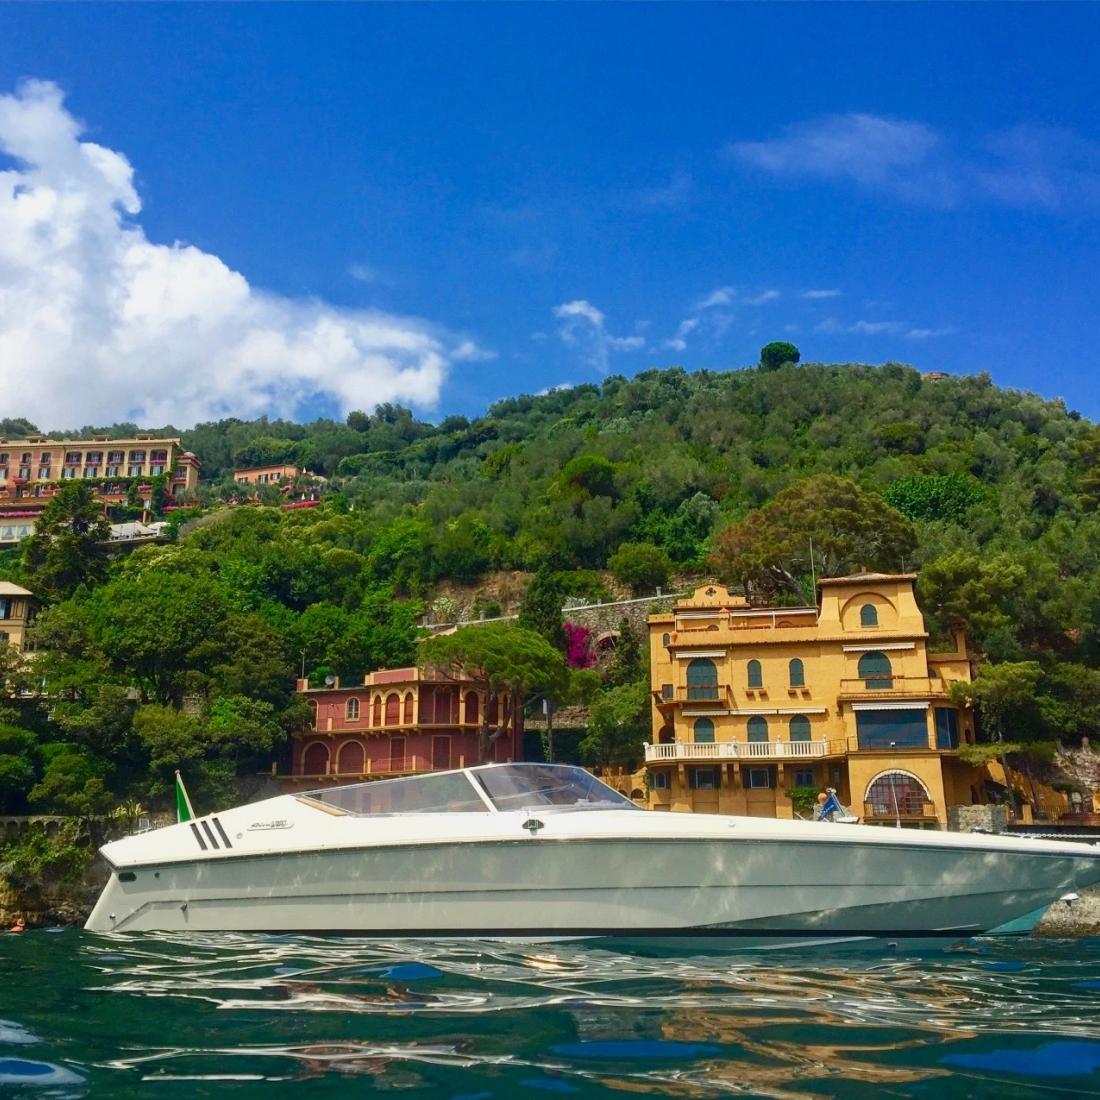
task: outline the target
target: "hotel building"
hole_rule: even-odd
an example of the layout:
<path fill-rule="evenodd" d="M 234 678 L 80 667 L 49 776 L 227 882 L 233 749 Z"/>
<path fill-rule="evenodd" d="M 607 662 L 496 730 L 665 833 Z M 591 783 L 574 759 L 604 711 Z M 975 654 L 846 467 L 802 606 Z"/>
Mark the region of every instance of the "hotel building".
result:
<path fill-rule="evenodd" d="M 66 480 L 91 480 L 95 496 L 107 506 L 127 502 L 131 483 L 136 483 L 143 502 L 152 490 L 151 479 L 164 475 L 168 477 L 167 493 L 173 500 L 181 502 L 195 497 L 201 463 L 194 454 L 182 450 L 179 438 L 160 439 L 144 434 L 132 439 L 111 439 L 103 437 L 81 440 L 58 440 L 41 436 L 20 440 L 0 439 L 0 544 L 19 541 L 33 532 L 34 520 Z"/>
<path fill-rule="evenodd" d="M 467 680 L 454 680 L 429 670 L 412 667 L 375 671 L 354 680 L 333 678 L 321 686 L 311 686 L 307 679 L 299 679 L 297 689 L 312 710 L 310 728 L 294 738 L 291 775 L 283 780 L 290 790 L 331 782 L 342 783 L 452 769 L 488 762 L 508 762 L 522 758 L 523 728 L 521 707 L 514 727 L 488 747 L 489 761 L 481 761 L 479 743 L 484 725 L 494 728 L 510 706 L 509 696 L 494 697 L 486 684 Z"/>
<path fill-rule="evenodd" d="M 972 670 L 964 636 L 958 634 L 951 652 L 932 652 L 914 590 L 915 575 L 862 574 L 819 581 L 820 605 L 811 607 L 755 607 L 718 584 L 702 586 L 669 613 L 649 617 L 653 702 L 653 740 L 644 750 L 651 809 L 793 817 L 794 804 L 788 790 L 835 787 L 841 800 L 866 822 L 945 827 L 949 807 L 984 801 L 986 772 L 958 759 L 959 744 L 974 742 L 974 714 L 951 703 L 947 692 L 953 682 L 971 680 Z"/>

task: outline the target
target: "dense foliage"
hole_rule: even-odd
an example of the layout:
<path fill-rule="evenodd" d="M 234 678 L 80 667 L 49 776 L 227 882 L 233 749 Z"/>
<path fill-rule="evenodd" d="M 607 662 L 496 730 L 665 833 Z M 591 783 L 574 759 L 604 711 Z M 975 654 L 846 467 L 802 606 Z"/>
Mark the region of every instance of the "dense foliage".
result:
<path fill-rule="evenodd" d="M 495 570 L 538 574 L 523 620 L 557 653 L 566 643 L 553 605 L 561 593 L 599 599 L 608 571 L 636 593 L 675 577 L 711 573 L 761 598 L 810 599 L 813 577 L 860 567 L 921 570 L 920 594 L 937 642 L 964 627 L 989 665 L 1034 663 L 1038 671 L 1027 703 L 998 711 L 991 727 L 1016 742 L 1100 734 L 1100 431 L 1056 401 L 996 388 L 985 375 L 927 380 L 906 366 L 799 366 L 775 352 L 764 369 L 724 373 L 665 370 L 498 402 L 481 418 L 450 417 L 434 426 L 391 404 L 340 422 L 224 421 L 184 431 L 183 444 L 202 458 L 206 504 L 238 492 L 226 478 L 236 465 L 291 460 L 328 478 L 319 508 L 297 511 L 251 505 L 219 508 L 184 526 L 178 542 L 101 563 L 92 556 L 80 585 L 72 584 L 71 554 L 0 555 L 0 572 L 46 595 L 35 674 L 50 696 L 10 693 L 0 718 L 0 807 L 99 805 L 128 793 L 156 796 L 180 760 L 214 798 L 234 775 L 265 766 L 303 717 L 293 698 L 294 675 L 349 675 L 417 659 L 417 622 L 441 583 L 475 585 Z M 587 754 L 625 761 L 634 755 L 643 675 L 604 672 L 604 692 L 622 688 L 600 705 Z M 506 611 L 488 591 L 481 613 Z M 4 677 L 13 685 L 25 672 L 10 667 Z M 94 428 L 132 434 L 134 424 Z"/>

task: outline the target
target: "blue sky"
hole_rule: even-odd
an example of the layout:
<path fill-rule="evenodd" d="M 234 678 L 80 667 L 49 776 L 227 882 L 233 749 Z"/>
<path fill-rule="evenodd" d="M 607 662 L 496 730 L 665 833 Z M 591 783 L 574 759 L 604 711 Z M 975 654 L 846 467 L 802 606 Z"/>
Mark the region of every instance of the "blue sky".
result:
<path fill-rule="evenodd" d="M 5 414 L 27 413 L 47 427 L 127 416 L 183 424 L 206 415 L 331 412 L 395 398 L 428 416 L 478 412 L 500 396 L 680 363 L 689 369 L 746 367 L 768 339 L 792 339 L 808 361 L 906 361 L 924 370 L 989 371 L 999 384 L 1034 390 L 1100 417 L 1096 258 L 1100 236 L 1100 83 L 1093 54 L 1100 32 L 1098 5 L 774 5 L 0 6 L 0 172 L 1 229 L 27 234 L 20 253 L 0 251 L 0 386 Z M 46 233 L 54 244 L 29 259 Z"/>

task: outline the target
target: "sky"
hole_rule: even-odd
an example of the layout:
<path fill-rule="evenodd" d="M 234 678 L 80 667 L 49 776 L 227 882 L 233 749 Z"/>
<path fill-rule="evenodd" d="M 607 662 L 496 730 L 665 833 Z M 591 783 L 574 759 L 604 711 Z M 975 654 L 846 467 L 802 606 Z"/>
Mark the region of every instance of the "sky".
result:
<path fill-rule="evenodd" d="M 132 5 L 0 4 L 0 416 L 26 416 L 45 429 L 124 421 L 181 427 L 221 416 L 314 418 L 397 400 L 427 419 L 482 413 L 493 400 L 657 368 L 730 370 L 751 366 L 767 341 L 792 340 L 806 362 L 899 362 L 960 374 L 987 370 L 999 385 L 1032 390 L 1099 418 L 1100 77 L 1093 52 L 1100 33 L 1100 4 L 826 4 Z"/>

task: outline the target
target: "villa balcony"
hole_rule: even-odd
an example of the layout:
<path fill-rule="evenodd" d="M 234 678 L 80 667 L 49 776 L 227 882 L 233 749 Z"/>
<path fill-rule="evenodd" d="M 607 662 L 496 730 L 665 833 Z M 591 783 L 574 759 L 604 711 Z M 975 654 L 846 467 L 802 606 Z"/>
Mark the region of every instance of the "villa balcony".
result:
<path fill-rule="evenodd" d="M 743 742 L 739 741 L 699 742 L 677 742 L 665 744 L 646 744 L 645 749 L 645 764 L 683 762 L 714 762 L 746 760 L 799 760 L 821 758 L 832 754 L 827 740 L 810 741 Z"/>
<path fill-rule="evenodd" d="M 869 701 L 874 699 L 945 698 L 947 685 L 940 677 L 888 675 L 876 675 L 864 678 L 845 678 L 840 681 L 840 691 L 837 697 L 839 701 Z"/>

